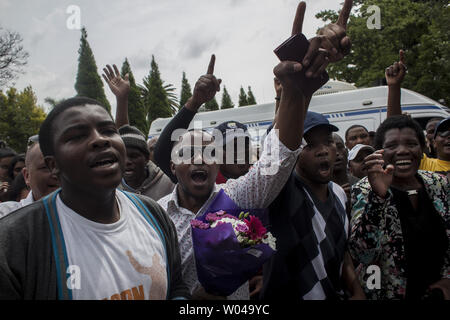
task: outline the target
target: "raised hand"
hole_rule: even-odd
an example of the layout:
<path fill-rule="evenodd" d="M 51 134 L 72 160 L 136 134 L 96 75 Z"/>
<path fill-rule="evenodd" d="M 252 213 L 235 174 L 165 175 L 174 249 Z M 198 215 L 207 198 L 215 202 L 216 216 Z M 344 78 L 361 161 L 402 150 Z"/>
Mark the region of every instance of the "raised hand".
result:
<path fill-rule="evenodd" d="M 387 84 L 388 86 L 392 86 L 399 85 L 401 84 L 405 76 L 407 69 L 405 61 L 405 57 L 403 49 L 399 51 L 399 56 L 400 60 L 392 65 L 390 67 L 386 68 L 385 73 Z"/>
<path fill-rule="evenodd" d="M 339 15 L 339 17 L 336 23 L 332 23 L 322 28 L 318 33 L 321 37 L 322 43 L 321 47 L 329 51 L 330 55 L 330 62 L 336 62 L 341 60 L 350 53 L 351 46 L 351 42 L 349 38 L 346 33 L 347 29 L 347 22 L 352 8 L 353 0 L 345 0 L 343 7 Z"/>
<path fill-rule="evenodd" d="M 127 99 L 130 89 L 129 74 L 127 73 L 124 78 L 122 78 L 118 69 L 116 65 L 114 64 L 112 69 L 110 65 L 108 65 L 103 69 L 104 73 L 102 76 L 106 82 L 117 99 Z"/>
<path fill-rule="evenodd" d="M 295 80 L 295 75 L 303 69 L 307 78 L 315 78 L 320 76 L 325 70 L 329 62 L 327 50 L 321 48 L 321 40 L 318 36 L 309 40 L 310 44 L 307 52 L 301 64 L 297 66 L 297 63 L 279 64 L 274 71 L 275 75 L 281 72 L 283 79 L 279 79 L 284 90 L 285 85 L 296 85 L 300 89 L 306 85 L 304 83 L 300 83 L 298 77 Z M 298 5 L 293 23 L 291 35 L 302 33 L 302 29 L 306 8 L 306 3 L 302 0 Z"/>
<path fill-rule="evenodd" d="M 384 163 L 383 156 L 384 150 L 382 149 L 376 151 L 370 155 L 366 157 L 363 161 L 362 169 L 367 171 L 368 175 L 368 179 L 372 189 L 380 198 L 385 198 L 388 190 L 392 183 L 394 170 L 394 166 L 391 164 L 387 165 L 385 170 L 383 167 Z"/>
<path fill-rule="evenodd" d="M 201 105 L 209 101 L 214 98 L 216 92 L 220 91 L 220 87 L 221 79 L 217 79 L 214 75 L 215 57 L 214 53 L 211 57 L 206 74 L 201 76 L 197 81 L 194 88 L 192 97 L 188 101 L 186 104 L 186 107 L 191 110 L 196 112 Z"/>

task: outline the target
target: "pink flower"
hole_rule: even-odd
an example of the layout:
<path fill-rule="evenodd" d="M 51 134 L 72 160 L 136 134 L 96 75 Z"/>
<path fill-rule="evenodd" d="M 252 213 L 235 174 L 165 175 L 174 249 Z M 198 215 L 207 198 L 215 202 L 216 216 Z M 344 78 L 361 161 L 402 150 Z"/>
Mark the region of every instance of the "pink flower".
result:
<path fill-rule="evenodd" d="M 193 228 L 206 229 L 207 229 L 211 226 L 210 225 L 199 220 L 195 219 L 192 219 L 190 223 Z"/>
<path fill-rule="evenodd" d="M 215 213 L 217 216 L 221 216 L 225 214 L 226 214 L 226 212 L 222 210 L 220 210 Z"/>
<path fill-rule="evenodd" d="M 257 217 L 253 216 L 249 216 L 250 220 L 245 219 L 244 221 L 249 229 L 246 233 L 248 237 L 252 240 L 256 240 L 260 239 L 265 235 L 267 231 L 264 227 L 261 222 Z"/>
<path fill-rule="evenodd" d="M 236 227 L 236 231 L 244 233 L 248 232 L 249 229 L 247 225 L 245 224 L 246 225 L 241 224 L 237 224 Z"/>
<path fill-rule="evenodd" d="M 206 221 L 211 222 L 211 223 L 221 219 L 221 217 L 217 216 L 216 213 L 208 213 L 206 216 Z"/>

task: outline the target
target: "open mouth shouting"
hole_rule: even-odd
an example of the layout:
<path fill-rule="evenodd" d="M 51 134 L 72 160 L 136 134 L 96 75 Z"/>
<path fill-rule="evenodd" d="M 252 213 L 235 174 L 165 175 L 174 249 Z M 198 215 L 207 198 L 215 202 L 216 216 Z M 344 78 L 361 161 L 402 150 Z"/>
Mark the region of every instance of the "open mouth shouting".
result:
<path fill-rule="evenodd" d="M 190 174 L 191 179 L 194 184 L 197 185 L 201 185 L 205 184 L 208 180 L 209 175 L 208 170 L 200 168 L 196 169 L 193 169 Z"/>
<path fill-rule="evenodd" d="M 319 164 L 318 173 L 322 176 L 328 177 L 329 176 L 332 174 L 332 167 L 329 161 L 327 160 L 325 161 L 321 161 Z"/>
<path fill-rule="evenodd" d="M 93 159 L 89 161 L 89 167 L 95 171 L 95 172 L 108 173 L 116 170 L 119 168 L 119 164 L 118 157 L 112 152 L 103 152 L 103 153 L 96 155 Z"/>

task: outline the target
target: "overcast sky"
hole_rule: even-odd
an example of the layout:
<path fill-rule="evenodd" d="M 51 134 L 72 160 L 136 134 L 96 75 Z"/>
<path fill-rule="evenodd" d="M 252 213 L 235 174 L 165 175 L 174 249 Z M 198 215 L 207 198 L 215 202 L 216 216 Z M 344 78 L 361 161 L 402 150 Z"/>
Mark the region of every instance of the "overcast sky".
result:
<path fill-rule="evenodd" d="M 67 28 L 67 21 L 72 15 L 66 12 L 70 5 L 79 6 L 81 14 L 81 25 L 87 28 L 89 42 L 95 57 L 99 73 L 106 64 L 116 64 L 120 68 L 126 56 L 130 62 L 132 70 L 138 83 L 149 73 L 152 53 L 158 63 L 162 79 L 176 87 L 178 97 L 183 70 L 193 88 L 198 77 L 205 73 L 211 54 L 216 53 L 215 74 L 227 88 L 233 101 L 237 105 L 240 86 L 251 86 L 258 103 L 272 102 L 274 97 L 272 68 L 278 63 L 273 50 L 289 36 L 298 0 L 292 0 L 91 0 L 80 1 L 52 0 L 0 0 L 0 25 L 4 28 L 19 32 L 24 39 L 23 46 L 30 55 L 25 71 L 13 85 L 21 90 L 31 84 L 37 96 L 38 103 L 48 108 L 44 101 L 46 97 L 58 99 L 71 97 L 76 94 L 74 87 L 77 72 L 80 31 Z M 342 4 L 340 0 L 308 0 L 303 31 L 309 39 L 324 23 L 313 16 L 320 11 L 326 9 L 338 10 Z M 115 100 L 106 83 L 104 83 L 107 96 L 115 114 Z M 220 105 L 221 92 L 215 96 Z"/>

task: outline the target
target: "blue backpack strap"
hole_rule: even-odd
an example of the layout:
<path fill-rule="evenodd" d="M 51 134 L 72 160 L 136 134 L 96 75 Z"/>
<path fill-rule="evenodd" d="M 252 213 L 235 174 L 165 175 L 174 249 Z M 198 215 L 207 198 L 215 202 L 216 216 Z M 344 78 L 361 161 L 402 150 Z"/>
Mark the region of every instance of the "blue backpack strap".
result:
<path fill-rule="evenodd" d="M 61 228 L 59 218 L 56 207 L 56 198 L 61 189 L 58 190 L 43 198 L 43 202 L 48 220 L 51 234 L 51 238 L 56 267 L 57 277 L 58 300 L 72 300 L 72 291 L 68 288 L 67 283 L 68 276 L 66 271 L 68 267 L 68 261 L 64 238 Z"/>
<path fill-rule="evenodd" d="M 158 223 L 151 213 L 148 209 L 146 205 L 134 194 L 123 190 L 117 189 L 118 190 L 126 195 L 133 203 L 137 208 L 144 218 L 153 228 L 159 236 L 163 244 L 166 255 L 166 260 L 167 284 L 168 286 L 166 298 L 167 299 L 169 298 L 170 286 L 170 281 L 171 277 L 170 274 L 170 270 L 168 260 L 168 255 L 166 241 L 163 233 Z"/>

